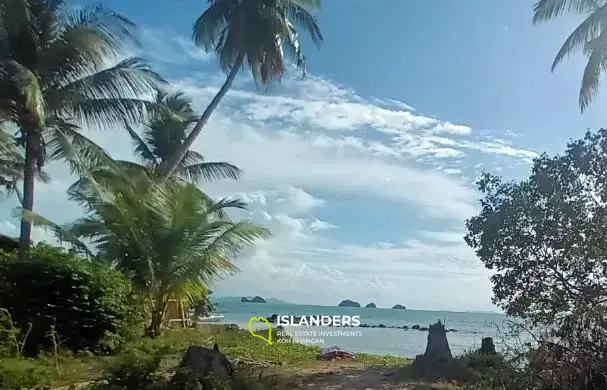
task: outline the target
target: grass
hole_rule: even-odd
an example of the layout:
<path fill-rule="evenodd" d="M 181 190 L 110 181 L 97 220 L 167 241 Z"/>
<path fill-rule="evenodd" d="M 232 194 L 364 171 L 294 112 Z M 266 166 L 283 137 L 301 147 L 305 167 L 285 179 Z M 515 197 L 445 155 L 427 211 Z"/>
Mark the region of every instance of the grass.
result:
<path fill-rule="evenodd" d="M 216 342 L 219 346 L 221 351 L 237 364 L 239 370 L 250 371 L 263 370 L 266 376 L 289 378 L 289 384 L 283 384 L 282 388 L 295 388 L 299 383 L 302 375 L 354 367 L 380 366 L 385 367 L 406 366 L 412 363 L 410 359 L 399 357 L 358 354 L 355 359 L 329 362 L 318 360 L 319 347 L 287 342 L 275 342 L 271 345 L 260 339 L 251 336 L 247 331 L 232 329 L 218 325 L 209 325 L 196 329 L 172 329 L 155 339 L 143 338 L 123 345 L 117 353 L 111 356 L 97 356 L 85 353 L 77 355 L 63 352 L 58 355 L 58 371 L 54 356 L 44 355 L 32 360 L 14 359 L 0 359 L 0 376 L 27 376 L 17 380 L 26 381 L 44 377 L 46 384 L 53 388 L 84 382 L 100 380 L 113 367 L 129 356 L 139 360 L 151 356 L 161 356 L 162 360 L 159 370 L 166 373 L 172 372 L 179 362 L 186 348 L 191 345 L 211 347 Z M 17 367 L 25 365 L 31 369 L 24 373 L 18 372 Z M 273 340 L 277 341 L 279 337 L 274 333 Z M 4 383 L 4 388 L 10 388 Z"/>

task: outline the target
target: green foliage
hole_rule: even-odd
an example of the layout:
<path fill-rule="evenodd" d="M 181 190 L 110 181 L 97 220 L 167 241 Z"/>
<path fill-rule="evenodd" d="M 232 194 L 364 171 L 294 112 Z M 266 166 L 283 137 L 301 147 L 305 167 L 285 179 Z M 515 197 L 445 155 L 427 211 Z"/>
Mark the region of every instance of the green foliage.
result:
<path fill-rule="evenodd" d="M 52 341 L 48 334 L 54 324 L 61 347 L 77 350 L 88 349 L 100 351 L 113 349 L 127 337 L 127 329 L 142 321 L 142 314 L 134 304 L 129 280 L 120 273 L 101 264 L 88 261 L 66 251 L 43 244 L 39 244 L 31 248 L 29 261 L 23 263 L 17 259 L 15 253 L 4 253 L 0 255 L 0 307 L 5 307 L 11 314 L 17 326 L 23 330 L 31 323 L 32 329 L 25 344 L 25 352 L 29 355 L 37 353 L 39 349 L 52 346 Z"/>
<path fill-rule="evenodd" d="M 109 366 L 106 379 L 110 389 L 123 389 L 127 390 L 144 389 L 153 384 L 156 380 L 154 375 L 160 365 L 162 358 L 160 351 L 153 354 L 146 354 L 136 350 L 130 350 L 125 353 L 121 354 L 118 359 Z"/>
<path fill-rule="evenodd" d="M 553 61 L 552 70 L 566 57 L 574 52 L 581 51 L 588 59 L 583 75 L 579 95 L 579 103 L 582 113 L 598 92 L 599 83 L 601 75 L 605 71 L 607 63 L 607 47 L 605 43 L 607 39 L 607 32 L 604 28 L 607 18 L 607 10 L 603 2 L 598 2 L 594 0 L 538 0 L 534 7 L 533 23 L 538 23 L 558 18 L 565 12 L 576 15 L 584 15 L 584 20 L 569 36 L 565 41 Z"/>
<path fill-rule="evenodd" d="M 43 389 L 50 388 L 49 374 L 46 368 L 38 363 L 36 360 L 19 358 L 6 358 L 0 360 L 0 388 L 8 390 L 35 389 Z"/>
<path fill-rule="evenodd" d="M 70 189 L 71 198 L 78 201 L 86 208 L 87 216 L 66 229 L 70 236 L 87 239 L 96 242 L 101 258 L 124 273 L 130 276 L 135 286 L 153 303 L 152 318 L 148 331 L 153 336 L 159 333 L 166 307 L 169 298 L 181 298 L 194 303 L 206 296 L 208 283 L 238 270 L 231 261 L 244 250 L 251 247 L 256 241 L 270 236 L 269 231 L 249 221 L 231 221 L 227 211 L 245 208 L 244 202 L 236 199 L 221 199 L 215 202 L 193 184 L 184 184 L 178 179 L 159 184 L 145 173 L 101 168 L 89 177 L 82 179 Z"/>
<path fill-rule="evenodd" d="M 316 18 L 309 11 L 320 8 L 320 0 L 286 0 L 282 1 L 264 0 L 245 2 L 234 0 L 212 2 L 207 10 L 196 20 L 193 30 L 194 42 L 206 50 L 216 52 L 221 68 L 226 72 L 242 64 L 237 63 L 245 59 L 250 66 L 254 79 L 266 85 L 275 79 L 280 79 L 285 70 L 285 54 L 306 74 L 305 57 L 301 49 L 301 44 L 296 27 L 301 29 L 310 36 L 313 42 L 320 46 L 323 40 Z"/>
<path fill-rule="evenodd" d="M 607 229 L 607 130 L 602 129 L 595 133 L 588 132 L 583 139 L 569 143 L 564 154 L 551 157 L 543 155 L 534 162 L 531 177 L 520 182 L 504 182 L 498 177 L 486 175 L 479 181 L 479 188 L 484 195 L 481 201 L 481 212 L 467 222 L 468 233 L 465 239 L 486 267 L 496 272 L 491 279 L 493 283 L 494 301 L 512 315 L 528 319 L 537 334 L 535 338 L 536 342 L 525 347 L 521 366 L 525 367 L 523 387 L 571 389 L 604 388 L 607 383 L 602 373 L 607 372 L 607 273 L 607 244 L 604 233 Z"/>
<path fill-rule="evenodd" d="M 142 138 L 133 127 L 126 125 L 134 147 L 134 152 L 144 164 L 140 169 L 148 169 L 152 173 L 157 172 L 162 164 L 169 160 L 182 145 L 188 135 L 190 126 L 195 119 L 190 99 L 186 98 L 181 92 L 168 95 L 162 92 L 158 92 L 156 101 L 157 105 L 152 113 L 151 118 L 144 123 Z M 192 150 L 188 150 L 176 169 L 173 175 L 192 181 L 198 181 L 202 179 L 209 181 L 224 179 L 237 180 L 242 173 L 239 168 L 226 162 L 206 162 L 204 156 Z M 137 165 L 130 161 L 119 161 L 124 167 L 132 169 Z"/>

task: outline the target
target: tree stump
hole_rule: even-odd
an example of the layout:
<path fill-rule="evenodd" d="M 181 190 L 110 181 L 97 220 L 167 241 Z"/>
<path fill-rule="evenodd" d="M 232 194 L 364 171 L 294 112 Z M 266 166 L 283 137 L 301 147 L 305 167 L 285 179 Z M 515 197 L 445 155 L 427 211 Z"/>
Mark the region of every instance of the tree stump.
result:
<path fill-rule="evenodd" d="M 428 333 L 427 346 L 424 354 L 417 356 L 413 364 L 413 369 L 421 376 L 435 378 L 449 378 L 452 374 L 454 360 L 446 336 L 447 332 L 440 320 L 438 322 L 429 326 Z"/>
<path fill-rule="evenodd" d="M 489 355 L 494 355 L 497 353 L 493 339 L 491 337 L 487 337 L 482 339 L 481 343 L 481 347 L 479 352 L 482 354 Z"/>

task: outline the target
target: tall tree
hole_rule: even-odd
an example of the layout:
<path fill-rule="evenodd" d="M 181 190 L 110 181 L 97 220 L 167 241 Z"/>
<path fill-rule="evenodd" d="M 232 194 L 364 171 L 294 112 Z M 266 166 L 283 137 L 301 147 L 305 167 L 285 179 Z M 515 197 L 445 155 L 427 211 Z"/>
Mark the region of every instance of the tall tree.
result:
<path fill-rule="evenodd" d="M 593 389 L 606 388 L 607 352 L 607 244 L 604 236 L 607 229 L 607 130 L 601 129 L 569 144 L 564 154 L 553 156 L 542 155 L 535 161 L 529 178 L 519 182 L 506 182 L 492 175 L 484 175 L 478 183 L 482 196 L 480 213 L 467 221 L 466 241 L 486 267 L 495 273 L 491 278 L 494 294 L 493 301 L 510 315 L 528 320 L 540 330 L 539 342 L 550 341 L 550 351 L 539 351 L 526 355 L 538 371 L 542 383 L 532 383 L 520 388 L 565 389 Z"/>
<path fill-rule="evenodd" d="M 157 174 L 159 167 L 170 158 L 184 142 L 188 135 L 192 124 L 196 122 L 190 100 L 181 93 L 168 94 L 159 91 L 156 99 L 157 107 L 150 119 L 143 124 L 143 138 L 133 127 L 126 125 L 135 148 L 135 153 L 143 163 L 146 168 Z M 240 168 L 226 162 L 206 162 L 203 156 L 199 153 L 188 149 L 173 174 L 189 181 L 196 181 L 203 179 L 208 181 L 226 179 L 237 180 L 241 173 Z M 126 165 L 132 165 L 133 163 L 125 161 L 120 162 Z"/>
<path fill-rule="evenodd" d="M 137 43 L 132 22 L 102 6 L 89 7 L 74 11 L 67 6 L 63 0 L 3 0 L 0 7 L 0 118 L 14 122 L 19 128 L 21 145 L 25 148 L 23 180 L 23 209 L 33 210 L 35 171 L 44 165 L 47 155 L 47 146 L 51 149 L 49 158 L 59 158 L 71 153 L 74 147 L 85 148 L 89 141 L 78 132 L 79 125 L 107 128 L 139 119 L 150 103 L 144 98 L 152 93 L 163 80 L 140 59 L 130 58 L 110 65 L 120 54 L 126 44 Z M 32 225 L 23 217 L 20 236 L 22 256 L 26 256 Z M 95 156 L 92 148 L 90 158 L 104 158 L 100 155 Z"/>
<path fill-rule="evenodd" d="M 179 149 L 163 166 L 161 176 L 165 178 L 170 177 L 208 121 L 211 115 L 232 85 L 238 73 L 245 63 L 251 69 L 254 79 L 263 86 L 267 86 L 274 80 L 279 80 L 285 72 L 285 54 L 293 60 L 305 77 L 306 71 L 306 63 L 296 26 L 306 31 L 318 47 L 324 41 L 317 22 L 310 10 L 320 8 L 320 0 L 209 0 L 209 7 L 196 21 L 193 27 L 193 38 L 195 43 L 207 51 L 214 51 L 218 58 L 221 69 L 227 73 L 226 80 L 198 120 L 195 126 Z"/>
<path fill-rule="evenodd" d="M 242 209 L 246 205 L 238 199 L 212 200 L 193 184 L 169 180 L 160 184 L 143 169 L 138 176 L 129 171 L 101 168 L 90 177 L 81 179 L 69 192 L 71 199 L 79 202 L 86 208 L 86 216 L 64 229 L 69 237 L 76 239 L 87 239 L 96 246 L 98 257 L 132 277 L 134 285 L 149 299 L 152 314 L 147 334 L 153 337 L 160 333 L 169 298 L 180 298 L 198 304 L 208 293 L 208 284 L 224 275 L 237 271 L 233 261 L 241 251 L 252 246 L 256 240 L 269 237 L 269 231 L 248 221 L 232 221 L 226 213 L 233 208 Z"/>
<path fill-rule="evenodd" d="M 535 4 L 534 9 L 533 23 L 540 23 L 560 17 L 565 12 L 576 15 L 584 15 L 585 19 L 567 38 L 558 52 L 552 64 L 552 71 L 567 56 L 579 50 L 588 58 L 583 74 L 579 95 L 579 103 L 582 113 L 598 92 L 600 77 L 607 67 L 607 2 L 603 0 L 540 0 Z"/>

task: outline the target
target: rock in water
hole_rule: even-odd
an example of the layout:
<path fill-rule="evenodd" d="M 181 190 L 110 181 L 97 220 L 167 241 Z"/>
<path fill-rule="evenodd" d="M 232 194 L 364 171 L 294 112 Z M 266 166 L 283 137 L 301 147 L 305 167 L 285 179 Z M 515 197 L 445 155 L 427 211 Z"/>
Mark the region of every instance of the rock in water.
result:
<path fill-rule="evenodd" d="M 488 355 L 492 355 L 496 354 L 496 350 L 494 342 L 492 338 L 491 337 L 487 337 L 482 339 L 481 344 L 480 353 Z"/>
<path fill-rule="evenodd" d="M 213 349 L 197 346 L 190 346 L 184 355 L 177 371 L 173 379 L 174 384 L 178 383 L 182 384 L 186 382 L 195 381 L 203 385 L 203 389 L 211 389 L 209 380 L 218 379 L 222 381 L 231 379 L 233 372 L 232 365 L 225 355 L 219 351 L 219 346 L 215 343 Z"/>

